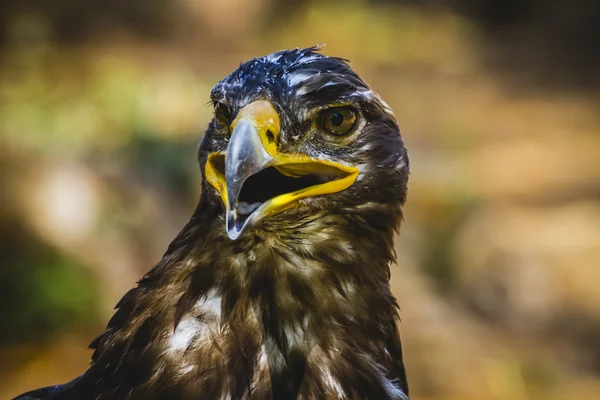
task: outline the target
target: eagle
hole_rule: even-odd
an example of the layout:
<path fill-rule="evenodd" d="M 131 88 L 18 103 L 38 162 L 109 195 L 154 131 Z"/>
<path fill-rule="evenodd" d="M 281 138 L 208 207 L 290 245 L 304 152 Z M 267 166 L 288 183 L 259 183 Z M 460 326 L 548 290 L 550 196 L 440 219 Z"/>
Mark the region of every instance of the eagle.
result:
<path fill-rule="evenodd" d="M 214 113 L 198 149 L 198 159 L 203 181 L 200 201 L 188 223 L 168 247 L 162 259 L 118 303 L 104 331 L 89 345 L 93 352 L 89 369 L 69 383 L 27 392 L 17 399 L 249 399 L 408 399 L 408 388 L 399 333 L 399 308 L 390 288 L 390 264 L 395 261 L 394 236 L 402 221 L 409 171 L 407 152 L 393 111 L 353 70 L 347 60 L 323 55 L 318 47 L 280 51 L 245 62 L 213 88 L 210 96 Z"/>

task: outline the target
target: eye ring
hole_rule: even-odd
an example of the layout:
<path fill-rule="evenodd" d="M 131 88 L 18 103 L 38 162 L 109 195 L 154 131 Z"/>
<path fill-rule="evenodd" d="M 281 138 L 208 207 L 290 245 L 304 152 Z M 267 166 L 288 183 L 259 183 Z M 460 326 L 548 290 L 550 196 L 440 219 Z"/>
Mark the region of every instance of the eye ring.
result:
<path fill-rule="evenodd" d="M 224 128 L 229 126 L 231 123 L 231 112 L 226 104 L 222 102 L 216 102 L 214 105 L 214 111 L 215 119 L 218 125 Z"/>
<path fill-rule="evenodd" d="M 317 122 L 320 128 L 329 133 L 338 136 L 346 135 L 353 130 L 356 125 L 357 117 L 357 112 L 353 107 L 347 106 L 341 106 L 339 107 L 334 107 L 324 110 L 319 114 Z"/>

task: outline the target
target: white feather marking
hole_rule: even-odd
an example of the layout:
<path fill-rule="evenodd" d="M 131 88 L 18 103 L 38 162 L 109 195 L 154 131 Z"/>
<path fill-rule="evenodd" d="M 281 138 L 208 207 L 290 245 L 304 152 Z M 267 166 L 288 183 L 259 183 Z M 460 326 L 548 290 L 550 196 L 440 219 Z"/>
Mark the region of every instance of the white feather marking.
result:
<path fill-rule="evenodd" d="M 260 351 L 259 358 L 258 362 L 261 367 L 266 367 L 268 364 L 268 356 L 267 351 L 264 344 L 263 344 Z"/>
<path fill-rule="evenodd" d="M 390 106 L 382 99 L 380 95 L 375 92 L 371 90 L 361 90 L 356 92 L 357 95 L 361 96 L 370 101 L 374 100 L 380 103 L 382 106 L 385 112 L 393 117 L 394 117 L 394 114 Z"/>
<path fill-rule="evenodd" d="M 310 87 L 310 92 L 316 91 L 329 86 L 332 86 L 340 84 L 340 82 L 330 81 L 325 82 L 325 83 L 318 87 Z M 305 86 L 300 86 L 296 91 L 297 96 L 298 95 L 304 95 L 309 92 L 308 86 L 304 85 Z M 305 82 L 306 80 L 302 81 Z"/>
<path fill-rule="evenodd" d="M 288 75 L 288 83 L 290 86 L 294 86 L 294 87 L 304 83 L 305 82 L 312 78 L 316 74 L 311 74 L 300 72 L 296 72 L 298 73 L 293 73 Z"/>
<path fill-rule="evenodd" d="M 386 102 L 379 96 L 378 95 L 379 100 L 381 103 L 383 107 L 385 112 L 393 117 L 395 117 L 395 115 L 393 111 L 387 102 Z"/>
<path fill-rule="evenodd" d="M 168 351 L 171 352 L 184 351 L 191 345 L 194 340 L 202 338 L 208 335 L 208 328 L 206 324 L 193 317 L 185 317 L 177 326 L 174 333 L 170 336 L 168 346 Z"/>
<path fill-rule="evenodd" d="M 180 321 L 175 330 L 169 338 L 167 350 L 172 353 L 185 350 L 196 341 L 202 341 L 208 338 L 210 331 L 208 323 L 201 319 L 189 315 Z M 200 313 L 214 321 L 220 319 L 221 313 L 221 298 L 217 293 L 217 291 L 213 289 L 200 299 L 197 302 L 194 306 L 194 314 Z"/>
<path fill-rule="evenodd" d="M 282 56 L 281 54 L 273 53 L 264 57 L 265 60 L 271 62 L 271 63 L 275 63 L 279 61 Z"/>
<path fill-rule="evenodd" d="M 332 375 L 330 369 L 323 366 L 320 366 L 321 371 L 324 382 L 329 389 L 333 390 L 340 399 L 345 399 L 346 395 L 341 385 Z"/>
<path fill-rule="evenodd" d="M 356 288 L 354 284 L 350 283 L 347 283 L 345 284 L 346 292 L 348 295 L 352 295 L 356 294 Z"/>
<path fill-rule="evenodd" d="M 300 64 L 304 64 L 309 63 L 318 59 L 322 57 L 317 55 L 316 55 L 312 55 L 310 56 L 301 58 L 298 62 Z"/>
<path fill-rule="evenodd" d="M 220 320 L 221 314 L 221 304 L 222 300 L 218 293 L 215 289 L 211 289 L 207 294 L 198 300 L 194 306 L 194 310 L 201 313 L 210 315 L 210 316 Z"/>
<path fill-rule="evenodd" d="M 193 371 L 195 367 L 194 365 L 188 365 L 180 370 L 180 374 L 183 375 L 187 374 Z"/>
<path fill-rule="evenodd" d="M 359 173 L 357 177 L 357 181 L 363 180 L 365 178 L 366 172 L 370 169 L 370 165 L 368 164 L 361 163 L 355 166 L 359 169 Z"/>
<path fill-rule="evenodd" d="M 403 400 L 408 400 L 408 398 L 404 392 L 395 384 L 390 380 L 386 378 L 385 377 L 382 381 L 383 384 L 385 389 L 389 394 L 392 399 Z"/>
<path fill-rule="evenodd" d="M 357 95 L 363 97 L 368 100 L 373 100 L 373 99 L 375 95 L 373 91 L 369 90 L 359 90 L 354 93 Z"/>
<path fill-rule="evenodd" d="M 402 400 L 407 400 L 409 399 L 403 391 L 394 381 L 389 379 L 386 377 L 382 367 L 378 365 L 377 371 L 380 377 L 380 380 L 384 388 L 389 395 L 391 399 Z"/>
<path fill-rule="evenodd" d="M 339 82 L 333 81 L 330 81 L 326 82 L 322 85 L 317 88 L 313 89 L 314 90 L 319 90 L 326 87 L 338 85 L 341 83 Z"/>
<path fill-rule="evenodd" d="M 407 165 L 406 161 L 405 161 L 404 157 L 401 156 L 396 163 L 395 167 L 393 167 L 397 170 L 401 170 L 404 169 Z"/>
<path fill-rule="evenodd" d="M 375 210 L 380 209 L 382 208 L 382 204 L 370 201 L 356 206 L 354 206 L 355 209 L 360 210 Z"/>
<path fill-rule="evenodd" d="M 307 86 L 303 86 L 298 89 L 297 88 L 296 94 L 299 95 L 303 95 L 307 93 L 308 93 L 308 91 L 306 87 Z"/>

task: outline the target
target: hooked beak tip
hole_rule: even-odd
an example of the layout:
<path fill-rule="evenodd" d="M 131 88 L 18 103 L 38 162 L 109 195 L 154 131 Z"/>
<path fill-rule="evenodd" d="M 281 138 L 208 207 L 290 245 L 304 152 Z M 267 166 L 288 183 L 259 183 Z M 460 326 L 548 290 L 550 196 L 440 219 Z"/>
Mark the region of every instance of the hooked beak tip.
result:
<path fill-rule="evenodd" d="M 237 213 L 235 209 L 227 209 L 226 214 L 226 231 L 228 236 L 231 240 L 235 240 L 240 236 L 241 230 L 237 222 L 238 222 Z"/>

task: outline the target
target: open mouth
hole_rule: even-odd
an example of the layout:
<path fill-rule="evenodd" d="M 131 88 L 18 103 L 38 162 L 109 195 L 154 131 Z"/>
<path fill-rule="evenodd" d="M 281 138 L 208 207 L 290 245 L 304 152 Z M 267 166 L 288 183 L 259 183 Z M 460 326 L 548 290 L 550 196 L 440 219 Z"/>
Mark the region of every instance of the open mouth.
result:
<path fill-rule="evenodd" d="M 236 204 L 231 206 L 237 208 L 237 214 L 241 216 L 249 216 L 262 205 L 280 196 L 293 196 L 299 198 L 304 197 L 302 193 L 316 187 L 348 177 L 351 173 L 330 165 L 322 163 L 298 163 L 292 162 L 268 167 L 249 177 L 243 182 Z M 217 154 L 210 161 L 215 171 L 220 175 L 225 176 L 225 154 Z"/>
<path fill-rule="evenodd" d="M 246 179 L 244 183 L 238 199 L 238 212 L 242 215 L 249 215 L 263 203 L 280 195 L 294 192 L 311 187 L 324 182 L 320 177 L 313 175 L 309 175 L 298 177 L 289 177 L 281 173 L 274 167 L 269 167 Z"/>

